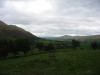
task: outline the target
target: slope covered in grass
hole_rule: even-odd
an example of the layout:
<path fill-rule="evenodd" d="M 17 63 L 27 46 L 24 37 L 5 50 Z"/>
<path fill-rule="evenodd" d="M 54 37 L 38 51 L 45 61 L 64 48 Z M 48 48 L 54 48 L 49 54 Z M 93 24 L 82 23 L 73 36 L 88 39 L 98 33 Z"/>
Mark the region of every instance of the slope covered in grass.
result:
<path fill-rule="evenodd" d="M 0 60 L 0 75 L 100 75 L 100 51 L 98 50 L 94 51 L 90 50 L 92 51 L 86 50 L 81 51 L 77 50 L 76 51 L 72 50 L 74 51 L 69 51 L 57 52 L 56 54 L 56 58 L 52 58 L 48 57 L 48 54 L 41 54 L 29 56 L 17 58 L 14 59 Z"/>

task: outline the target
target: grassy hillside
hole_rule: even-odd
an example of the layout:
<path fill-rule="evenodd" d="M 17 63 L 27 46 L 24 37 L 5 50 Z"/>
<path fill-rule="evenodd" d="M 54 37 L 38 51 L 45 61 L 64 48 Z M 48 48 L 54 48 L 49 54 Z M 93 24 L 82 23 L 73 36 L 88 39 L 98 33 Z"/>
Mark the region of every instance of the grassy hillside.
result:
<path fill-rule="evenodd" d="M 48 55 L 49 54 L 40 54 L 29 56 L 11 59 L 4 60 L 0 60 L 0 75 L 100 75 L 100 51 L 98 50 L 92 51 L 94 50 L 60 50 L 60 51 L 56 53 L 56 59 L 49 58 Z"/>

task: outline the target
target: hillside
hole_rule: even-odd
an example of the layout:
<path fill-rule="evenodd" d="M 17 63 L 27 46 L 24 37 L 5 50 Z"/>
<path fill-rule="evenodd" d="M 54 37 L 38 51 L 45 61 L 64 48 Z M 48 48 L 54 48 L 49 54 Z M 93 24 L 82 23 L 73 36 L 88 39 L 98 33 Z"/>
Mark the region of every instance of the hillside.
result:
<path fill-rule="evenodd" d="M 25 30 L 21 28 L 14 25 L 9 25 L 1 21 L 0 22 L 0 38 L 38 38 L 36 36 Z"/>

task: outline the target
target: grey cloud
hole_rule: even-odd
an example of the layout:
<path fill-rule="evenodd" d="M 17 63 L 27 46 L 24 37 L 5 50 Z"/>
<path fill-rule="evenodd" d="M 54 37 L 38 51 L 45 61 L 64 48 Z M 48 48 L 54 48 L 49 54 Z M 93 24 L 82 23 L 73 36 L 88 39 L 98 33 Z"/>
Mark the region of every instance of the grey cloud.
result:
<path fill-rule="evenodd" d="M 4 5 L 7 0 L 0 0 L 0 8 L 3 8 Z"/>
<path fill-rule="evenodd" d="M 74 16 L 87 16 L 85 17 L 92 16 L 100 16 L 98 12 L 99 11 L 100 11 L 99 5 L 100 7 L 100 1 L 98 0 L 79 0 L 75 1 L 71 0 L 58 0 L 58 2 L 57 6 L 59 6 L 58 11 L 60 15 L 65 15 L 63 16 L 68 15 L 66 16 L 70 15 L 71 17 Z M 96 13 L 96 15 L 93 14 Z"/>
<path fill-rule="evenodd" d="M 100 17 L 100 10 L 99 5 L 100 1 L 98 0 L 76 0 L 78 1 L 72 0 L 52 0 L 56 2 L 55 3 L 56 8 L 54 8 L 55 12 L 50 15 L 53 17 L 48 17 L 48 14 L 46 17 L 42 15 L 39 16 L 34 14 L 22 14 L 26 12 L 20 12 L 13 8 L 5 7 L 0 8 L 0 17 L 1 15 L 0 19 L 8 23 L 9 24 L 16 24 L 21 27 L 33 33 L 34 34 L 44 36 L 50 35 L 51 37 L 51 35 L 55 36 L 56 35 L 73 34 L 82 35 L 87 34 L 85 35 L 94 34 L 99 34 L 100 32 L 99 30 L 100 26 L 100 21 L 99 23 Z M 1 4 L 3 5 L 5 4 L 4 0 L 0 0 L 0 6 Z M 13 0 L 16 1 L 21 1 L 25 2 L 30 1 L 28 0 Z M 29 0 L 31 1 L 33 1 L 33 0 Z"/>

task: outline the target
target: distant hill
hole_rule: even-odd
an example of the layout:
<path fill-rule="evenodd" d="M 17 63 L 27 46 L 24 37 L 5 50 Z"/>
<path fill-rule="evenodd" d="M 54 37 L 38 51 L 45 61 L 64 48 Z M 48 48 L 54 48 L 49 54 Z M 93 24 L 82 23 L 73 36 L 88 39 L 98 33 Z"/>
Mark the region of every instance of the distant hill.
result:
<path fill-rule="evenodd" d="M 81 41 L 85 41 L 90 40 L 91 41 L 96 40 L 100 40 L 100 35 L 96 35 L 84 36 L 76 36 L 64 35 L 65 36 L 55 37 L 43 37 L 46 39 L 51 40 L 55 40 L 62 41 L 75 39 Z"/>
<path fill-rule="evenodd" d="M 78 40 L 83 41 L 93 41 L 100 40 L 100 35 L 91 35 L 87 36 L 75 36 L 72 38 Z"/>
<path fill-rule="evenodd" d="M 1 21 L 0 22 L 0 38 L 32 38 L 37 39 L 37 37 L 29 32 L 21 28 L 14 25 L 9 25 Z"/>
<path fill-rule="evenodd" d="M 68 40 L 73 38 L 73 36 L 65 35 L 66 36 L 54 37 L 41 37 L 48 40 L 56 40 L 61 41 Z"/>

